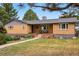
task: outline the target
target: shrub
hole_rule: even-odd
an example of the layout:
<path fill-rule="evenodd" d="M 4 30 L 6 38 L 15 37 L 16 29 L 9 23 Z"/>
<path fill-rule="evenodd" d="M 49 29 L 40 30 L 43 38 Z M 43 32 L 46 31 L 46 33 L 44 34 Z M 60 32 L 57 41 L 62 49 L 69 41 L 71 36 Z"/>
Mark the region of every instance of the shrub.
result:
<path fill-rule="evenodd" d="M 21 38 L 18 36 L 14 36 L 6 35 L 5 38 L 6 41 L 18 40 Z"/>
<path fill-rule="evenodd" d="M 5 35 L 5 40 L 7 41 L 11 41 L 15 39 L 13 37 L 9 35 Z"/>
<path fill-rule="evenodd" d="M 6 42 L 5 38 L 5 34 L 0 33 L 0 45 L 7 43 Z"/>
<path fill-rule="evenodd" d="M 0 34 L 0 45 L 7 43 L 7 41 L 10 41 L 15 40 L 15 37 L 12 37 L 12 36 L 1 33 Z"/>

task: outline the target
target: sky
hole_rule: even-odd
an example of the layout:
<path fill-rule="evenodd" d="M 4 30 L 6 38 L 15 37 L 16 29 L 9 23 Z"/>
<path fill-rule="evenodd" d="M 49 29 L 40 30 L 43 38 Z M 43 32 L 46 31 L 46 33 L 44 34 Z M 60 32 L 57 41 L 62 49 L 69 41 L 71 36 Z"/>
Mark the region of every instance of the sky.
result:
<path fill-rule="evenodd" d="M 60 18 L 58 17 L 62 14 L 58 11 L 54 11 L 50 12 L 48 11 L 44 11 L 40 8 L 32 8 L 32 9 L 37 15 L 39 19 L 42 19 L 43 16 L 46 16 L 48 20 L 49 19 L 55 19 Z M 26 4 L 27 5 L 23 8 L 19 8 L 17 3 L 16 3 L 12 5 L 14 6 L 14 7 L 18 12 L 19 20 L 23 20 L 22 19 L 24 15 L 27 11 L 28 10 L 30 9 L 30 6 Z"/>

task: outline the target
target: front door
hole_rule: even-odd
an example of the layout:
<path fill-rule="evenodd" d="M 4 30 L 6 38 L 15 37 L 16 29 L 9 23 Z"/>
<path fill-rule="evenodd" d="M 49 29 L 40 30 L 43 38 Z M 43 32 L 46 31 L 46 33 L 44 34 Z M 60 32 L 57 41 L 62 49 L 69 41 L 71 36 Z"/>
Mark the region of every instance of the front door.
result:
<path fill-rule="evenodd" d="M 40 26 L 41 33 L 48 33 L 48 25 L 41 25 L 41 28 Z"/>

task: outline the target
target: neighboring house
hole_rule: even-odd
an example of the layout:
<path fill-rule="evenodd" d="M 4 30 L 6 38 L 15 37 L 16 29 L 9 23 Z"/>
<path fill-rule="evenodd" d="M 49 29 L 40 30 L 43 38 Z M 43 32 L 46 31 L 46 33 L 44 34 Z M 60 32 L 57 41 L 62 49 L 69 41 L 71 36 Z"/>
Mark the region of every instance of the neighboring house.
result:
<path fill-rule="evenodd" d="M 77 19 L 75 18 L 59 18 L 61 19 L 49 20 L 38 20 L 28 21 L 14 20 L 9 21 L 5 26 L 6 30 L 7 30 L 7 34 L 18 35 L 25 35 L 29 33 L 37 33 L 40 34 L 38 33 L 47 34 L 49 35 L 52 34 L 52 37 L 58 37 L 56 38 L 61 37 L 70 38 L 75 36 L 76 32 L 75 29 L 75 25 L 77 21 Z"/>

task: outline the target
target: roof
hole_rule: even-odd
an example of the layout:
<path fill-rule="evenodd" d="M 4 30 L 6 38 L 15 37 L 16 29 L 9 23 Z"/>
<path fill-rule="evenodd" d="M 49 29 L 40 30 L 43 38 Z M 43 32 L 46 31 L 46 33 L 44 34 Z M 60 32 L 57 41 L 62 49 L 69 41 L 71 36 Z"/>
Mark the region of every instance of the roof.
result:
<path fill-rule="evenodd" d="M 23 21 L 29 24 L 33 24 L 31 25 L 36 24 L 47 24 L 58 23 L 71 22 L 75 22 L 79 21 L 75 18 L 59 18 L 61 19 L 57 19 L 45 20 L 37 20 L 27 21 Z"/>
<path fill-rule="evenodd" d="M 12 19 L 8 21 L 7 21 L 6 25 L 7 24 L 13 21 L 14 21 L 22 23 L 26 23 L 25 24 L 27 23 L 21 20 L 16 19 Z"/>
<path fill-rule="evenodd" d="M 18 20 L 14 19 L 11 20 L 7 23 L 14 21 L 20 22 L 23 23 L 32 25 L 37 24 L 47 24 L 58 23 L 62 23 L 66 22 L 64 23 L 73 22 L 79 22 L 79 20 L 76 19 L 78 18 L 60 18 L 58 19 L 54 19 L 42 20 L 33 20 L 27 21 L 23 20 L 22 22 L 22 20 Z"/>

